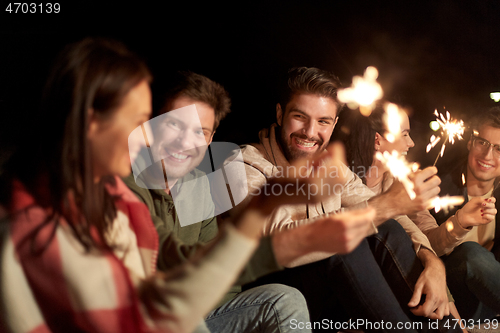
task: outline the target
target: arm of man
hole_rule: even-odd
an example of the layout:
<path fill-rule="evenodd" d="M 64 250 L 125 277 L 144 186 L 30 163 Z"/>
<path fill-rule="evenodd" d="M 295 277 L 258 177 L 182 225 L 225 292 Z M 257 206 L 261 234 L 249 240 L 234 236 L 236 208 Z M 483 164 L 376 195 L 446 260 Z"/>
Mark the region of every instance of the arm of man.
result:
<path fill-rule="evenodd" d="M 281 188 L 268 187 L 264 190 L 263 186 L 271 179 L 276 178 L 280 179 L 287 176 L 297 174 L 302 175 L 307 169 L 305 165 L 297 164 L 285 167 L 275 166 L 264 158 L 254 158 L 258 153 L 252 152 L 253 161 L 244 163 L 249 196 L 244 200 L 248 203 L 251 197 L 259 194 L 263 191 L 272 192 L 281 192 L 288 196 L 305 195 L 309 197 L 321 195 L 324 199 L 315 204 L 285 204 L 274 210 L 269 217 L 263 232 L 267 234 L 294 228 L 304 224 L 310 224 L 312 219 L 332 213 L 337 213 L 345 210 L 351 210 L 368 207 L 367 200 L 374 196 L 373 192 L 363 184 L 360 178 L 356 175 L 343 163 L 337 159 L 332 162 L 328 162 L 327 166 L 323 165 L 311 174 L 319 180 L 317 183 L 304 186 L 295 186 L 292 191 L 291 183 Z M 377 230 L 373 227 L 369 234 L 373 234 Z M 332 155 L 341 153 L 333 152 Z"/>
<path fill-rule="evenodd" d="M 420 275 L 416 283 L 413 295 L 408 305 L 411 309 L 412 313 L 419 316 L 424 316 L 433 319 L 440 319 L 449 314 L 449 303 L 447 294 L 446 277 L 444 265 L 438 257 L 432 252 L 425 248 L 421 248 L 417 255 L 422 262 L 424 269 Z M 421 299 L 424 294 L 426 296 L 424 304 L 420 304 Z"/>
<path fill-rule="evenodd" d="M 303 225 L 274 234 L 272 238 L 273 247 L 277 262 L 281 265 L 291 267 L 306 263 L 302 261 L 308 254 L 313 253 L 323 254 L 325 258 L 332 255 L 332 253 L 348 253 L 355 249 L 366 236 L 367 232 L 372 226 L 371 222 L 375 213 L 371 207 L 363 209 L 350 211 L 323 217 L 312 223 Z"/>
<path fill-rule="evenodd" d="M 325 191 L 314 191 L 324 196 L 322 202 L 314 204 L 308 203 L 292 204 L 288 202 L 273 211 L 266 221 L 263 233 L 272 236 L 273 250 L 280 264 L 287 267 L 292 267 L 317 261 L 329 257 L 338 252 L 316 249 L 307 247 L 313 244 L 308 244 L 314 236 L 314 232 L 323 233 L 327 230 L 320 221 L 336 221 L 329 228 L 335 233 L 339 233 L 334 228 L 338 222 L 343 220 L 343 216 L 337 219 L 330 213 L 336 210 L 340 212 L 342 191 L 329 197 L 325 196 Z M 289 174 L 276 167 L 265 159 L 252 156 L 254 160 L 245 162 L 246 177 L 249 195 L 244 201 L 249 202 L 252 196 L 261 194 L 267 189 L 268 194 L 272 194 L 273 187 L 265 189 L 261 187 L 269 181 L 281 179 Z M 361 192 L 353 190 L 358 186 L 362 186 L 366 191 L 367 197 L 358 199 L 358 203 L 350 202 L 350 209 L 367 206 L 366 200 L 374 194 L 343 164 L 344 168 L 332 168 L 338 177 L 333 179 L 334 185 L 341 181 L 349 183 L 352 190 L 348 193 L 353 195 Z M 307 186 L 293 186 L 282 188 L 275 192 L 282 192 L 284 196 L 290 197 L 311 194 Z M 376 229 L 370 221 L 367 228 L 362 228 L 366 231 L 363 237 L 375 233 Z M 293 165 L 294 170 L 307 170 L 300 165 Z M 280 255 L 289 253 L 292 258 L 278 258 Z M 324 168 L 315 176 L 324 177 Z M 333 186 L 328 187 L 326 180 L 325 188 L 332 190 Z M 346 225 L 344 229 L 348 230 L 352 226 Z M 239 209 L 231 211 L 233 216 Z M 331 177 L 331 173 L 327 171 L 327 175 Z M 256 156 L 256 152 L 251 152 Z M 324 207 L 324 211 L 319 210 Z"/>

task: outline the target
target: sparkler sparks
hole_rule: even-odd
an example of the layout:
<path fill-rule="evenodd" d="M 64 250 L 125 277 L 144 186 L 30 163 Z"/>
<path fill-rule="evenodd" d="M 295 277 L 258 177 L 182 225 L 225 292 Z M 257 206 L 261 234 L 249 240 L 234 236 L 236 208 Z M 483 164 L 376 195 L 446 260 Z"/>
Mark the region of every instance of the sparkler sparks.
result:
<path fill-rule="evenodd" d="M 445 149 L 447 140 L 451 144 L 455 144 L 455 139 L 462 140 L 465 128 L 463 121 L 451 118 L 450 113 L 446 110 L 446 118 L 442 113 L 438 113 L 435 109 L 436 120 L 439 124 L 442 130 L 441 134 L 448 137 L 443 142 L 440 153 L 437 157 L 433 165 L 435 166 L 439 158 L 443 156 Z M 427 145 L 426 152 L 429 152 L 441 139 L 441 137 L 435 137 L 433 134 L 430 139 L 430 143 Z"/>
<path fill-rule="evenodd" d="M 391 143 L 395 141 L 401 134 L 401 123 L 402 121 L 401 112 L 404 112 L 395 104 L 391 103 L 387 103 L 384 108 L 385 108 L 384 120 L 386 124 L 387 131 L 385 135 L 386 139 Z"/>
<path fill-rule="evenodd" d="M 363 78 L 360 76 L 354 76 L 353 78 L 351 87 L 339 90 L 337 94 L 339 101 L 347 104 L 350 109 L 355 109 L 359 106 L 361 113 L 365 116 L 370 115 L 374 107 L 374 103 L 382 97 L 383 93 L 381 86 L 376 80 L 378 76 L 378 70 L 372 66 L 366 68 Z"/>
<path fill-rule="evenodd" d="M 434 148 L 437 143 L 441 140 L 441 137 L 437 137 L 434 135 L 432 135 L 430 139 L 430 143 L 427 145 L 426 152 L 427 153 L 433 148 Z"/>
<path fill-rule="evenodd" d="M 443 197 L 437 197 L 432 200 L 430 204 L 430 208 L 434 208 L 434 209 L 436 213 L 443 209 L 443 211 L 447 214 L 449 210 L 450 209 L 455 206 L 461 205 L 464 201 L 464 200 L 463 196 L 451 196 L 447 195 Z"/>
<path fill-rule="evenodd" d="M 414 184 L 409 178 L 410 173 L 417 171 L 419 167 L 417 163 L 408 163 L 404 157 L 394 150 L 390 153 L 386 151 L 383 153 L 377 152 L 375 156 L 380 161 L 388 168 L 392 175 L 402 183 L 410 198 L 412 200 L 416 198 L 416 194 L 413 189 L 414 189 Z"/>
<path fill-rule="evenodd" d="M 454 228 L 453 223 L 451 220 L 448 220 L 446 223 L 446 229 L 449 231 L 447 232 L 452 232 Z"/>

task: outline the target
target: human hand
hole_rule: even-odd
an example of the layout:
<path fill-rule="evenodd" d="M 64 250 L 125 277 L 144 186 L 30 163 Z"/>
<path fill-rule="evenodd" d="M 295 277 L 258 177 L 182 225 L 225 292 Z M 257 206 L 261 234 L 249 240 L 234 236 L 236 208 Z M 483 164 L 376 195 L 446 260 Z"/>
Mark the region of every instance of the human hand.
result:
<path fill-rule="evenodd" d="M 433 253 L 426 249 L 421 249 L 419 252 L 419 257 L 423 262 L 425 267 L 417 281 L 413 295 L 408 305 L 411 309 L 411 312 L 419 316 L 424 316 L 433 319 L 441 319 L 445 316 L 449 315 L 449 306 L 446 283 L 446 275 L 444 266 L 442 263 Z M 419 304 L 423 294 L 425 296 L 425 300 L 423 304 Z M 425 260 L 421 258 L 425 256 Z"/>
<path fill-rule="evenodd" d="M 296 172 L 287 172 L 281 177 L 277 177 L 269 179 L 266 184 L 257 191 L 252 193 L 248 205 L 240 207 L 235 211 L 234 218 L 236 228 L 249 237 L 253 238 L 259 237 L 267 220 L 267 216 L 271 214 L 278 206 L 286 204 L 289 205 L 311 202 L 317 202 L 331 195 L 332 191 L 324 189 L 333 189 L 335 185 L 342 184 L 345 180 L 343 175 L 348 173 L 339 172 L 339 168 L 346 165 L 342 163 L 345 159 L 345 152 L 342 144 L 338 143 L 334 143 L 328 147 L 325 151 L 311 159 L 299 159 L 289 167 Z"/>
<path fill-rule="evenodd" d="M 388 190 L 387 194 L 390 201 L 397 210 L 396 215 L 407 215 L 426 209 L 430 200 L 440 193 L 439 185 L 441 181 L 437 175 L 437 169 L 434 167 L 429 167 L 418 171 L 410 175 L 410 179 L 414 184 L 414 190 L 416 197 L 412 200 L 408 195 L 405 188 L 399 181 L 395 180 L 393 184 Z"/>
<path fill-rule="evenodd" d="M 348 173 L 348 168 L 346 164 L 344 144 L 338 142 L 334 142 L 327 147 L 321 154 L 317 155 L 311 159 L 307 158 L 303 158 L 296 161 L 291 165 L 293 169 L 298 170 L 297 174 L 302 178 L 304 178 L 304 173 L 300 170 L 309 170 L 307 176 L 309 183 L 320 188 L 325 185 L 332 187 L 338 184 L 344 185 L 346 181 Z M 319 200 L 330 195 L 330 193 L 324 192 L 315 199 Z"/>
<path fill-rule="evenodd" d="M 495 218 L 497 211 L 495 207 L 496 198 L 492 197 L 487 199 L 477 198 L 473 198 L 468 202 L 459 210 L 455 214 L 458 220 L 458 223 L 464 228 L 470 228 L 474 226 L 486 224 L 491 222 Z"/>
<path fill-rule="evenodd" d="M 371 206 L 367 208 L 349 211 L 330 215 L 317 219 L 309 225 L 309 244 L 312 246 L 311 251 L 319 251 L 343 254 L 353 251 L 366 236 L 372 225 L 372 221 L 375 216 L 375 211 Z"/>

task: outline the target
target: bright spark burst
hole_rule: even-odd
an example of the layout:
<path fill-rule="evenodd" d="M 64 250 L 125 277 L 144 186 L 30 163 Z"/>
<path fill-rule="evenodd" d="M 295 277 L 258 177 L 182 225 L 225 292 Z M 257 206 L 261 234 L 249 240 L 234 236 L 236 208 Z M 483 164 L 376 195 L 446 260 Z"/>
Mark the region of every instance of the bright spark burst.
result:
<path fill-rule="evenodd" d="M 388 168 L 392 175 L 402 183 L 410 198 L 412 200 L 416 197 L 416 193 L 414 191 L 414 183 L 410 180 L 408 176 L 413 172 L 417 171 L 419 167 L 417 163 L 408 163 L 404 156 L 400 154 L 395 150 L 390 153 L 386 151 L 384 153 L 378 152 L 376 153 L 375 157 L 379 160 Z"/>
<path fill-rule="evenodd" d="M 464 134 L 464 122 L 461 120 L 454 119 L 450 117 L 449 111 L 446 111 L 446 120 L 443 114 L 438 114 L 436 109 L 434 113 L 437 118 L 436 120 L 440 125 L 444 132 L 448 137 L 448 141 L 453 145 L 456 137 L 458 141 L 463 139 L 462 135 Z"/>
<path fill-rule="evenodd" d="M 439 124 L 442 130 L 441 134 L 443 137 L 447 136 L 447 140 L 444 140 L 441 148 L 440 153 L 437 157 L 433 165 L 436 165 L 438 159 L 443 156 L 446 146 L 447 141 L 451 144 L 455 144 L 455 139 L 462 140 L 465 128 L 463 121 L 451 118 L 449 111 L 446 111 L 446 118 L 442 113 L 438 113 L 435 109 L 436 120 Z M 430 139 L 430 143 L 427 145 L 426 152 L 428 152 L 440 141 L 441 137 L 436 138 L 433 134 Z"/>
<path fill-rule="evenodd" d="M 430 204 L 430 208 L 434 208 L 434 209 L 436 213 L 440 211 L 442 209 L 447 214 L 449 210 L 450 209 L 455 206 L 461 205 L 464 201 L 464 200 L 463 196 L 451 196 L 447 195 L 443 197 L 436 197 L 432 200 Z"/>
<path fill-rule="evenodd" d="M 428 153 L 431 149 L 435 147 L 435 146 L 441 139 L 441 137 L 437 137 L 434 135 L 432 135 L 430 139 L 430 143 L 427 145 L 426 152 Z"/>
<path fill-rule="evenodd" d="M 347 104 L 349 108 L 354 109 L 359 107 L 362 114 L 366 116 L 370 115 L 374 107 L 374 103 L 383 96 L 383 92 L 381 86 L 376 80 L 378 76 L 378 70 L 372 66 L 366 68 L 363 77 L 359 76 L 354 76 L 353 78 L 351 87 L 339 90 L 337 94 L 339 101 Z"/>
<path fill-rule="evenodd" d="M 446 222 L 446 229 L 449 231 L 447 232 L 452 232 L 454 228 L 453 224 L 454 223 L 450 220 Z"/>
<path fill-rule="evenodd" d="M 386 124 L 387 132 L 385 136 L 388 141 L 392 143 L 401 135 L 401 123 L 402 121 L 401 112 L 404 112 L 395 104 L 391 103 L 387 103 L 384 107 L 385 109 L 384 120 Z"/>

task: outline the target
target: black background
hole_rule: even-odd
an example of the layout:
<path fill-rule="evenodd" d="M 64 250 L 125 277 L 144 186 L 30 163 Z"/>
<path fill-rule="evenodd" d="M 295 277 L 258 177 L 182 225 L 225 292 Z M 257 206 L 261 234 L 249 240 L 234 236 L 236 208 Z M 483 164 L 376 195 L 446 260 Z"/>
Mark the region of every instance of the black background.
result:
<path fill-rule="evenodd" d="M 103 36 L 118 39 L 145 59 L 157 79 L 164 79 L 175 70 L 190 70 L 203 74 L 224 85 L 231 95 L 233 103 L 232 112 L 219 128 L 213 140 L 234 142 L 239 144 L 255 140 L 258 130 L 274 121 L 278 85 L 288 69 L 294 66 L 314 66 L 333 71 L 348 86 L 353 75 L 361 75 L 368 65 L 375 65 L 380 71 L 379 80 L 388 99 L 411 109 L 412 136 L 417 144 L 409 156 L 426 164 L 432 163 L 438 151 L 426 155 L 424 151 L 431 133 L 427 123 L 434 119 L 433 110 L 450 110 L 453 117 L 467 120 L 476 113 L 495 104 L 488 96 L 491 91 L 500 91 L 500 0 L 478 1 L 335 1 L 240 2 L 166 2 L 158 3 L 139 1 L 108 3 L 89 1 L 62 2 L 60 14 L 15 14 L 4 11 L 9 2 L 1 0 L 0 15 L 0 164 L 21 137 L 30 134 L 25 132 L 25 124 L 36 111 L 41 89 L 53 58 L 64 45 L 87 36 Z"/>

